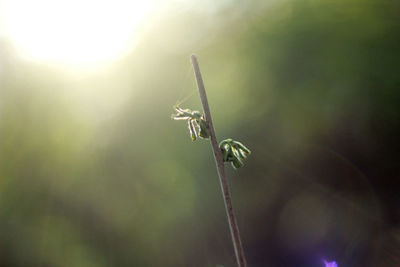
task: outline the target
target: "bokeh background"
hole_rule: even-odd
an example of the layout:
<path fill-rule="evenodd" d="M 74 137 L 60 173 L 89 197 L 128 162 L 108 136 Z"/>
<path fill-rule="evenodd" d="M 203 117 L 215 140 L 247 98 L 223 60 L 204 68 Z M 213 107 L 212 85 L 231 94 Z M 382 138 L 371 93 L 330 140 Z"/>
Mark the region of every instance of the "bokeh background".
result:
<path fill-rule="evenodd" d="M 0 266 L 217 266 L 235 266 L 235 259 L 211 148 L 207 140 L 192 142 L 185 123 L 171 120 L 172 106 L 179 102 L 183 108 L 201 109 L 189 57 L 192 52 L 197 54 L 207 91 L 218 138 L 235 138 L 253 150 L 244 167 L 236 172 L 226 165 L 236 213 L 249 266 L 290 267 L 323 267 L 322 259 L 337 261 L 339 267 L 400 267 L 399 188 L 400 158 L 399 154 L 400 114 L 400 3 L 396 1 L 366 0 L 271 0 L 262 1 L 155 1 L 151 13 L 142 21 L 140 31 L 123 55 L 96 63 L 62 63 L 46 59 L 33 59 L 22 53 L 9 35 L 0 34 Z M 89 21 L 93 13 L 89 12 L 85 16 Z M 27 28 L 31 21 L 21 21 Z M 55 37 L 64 35 L 61 29 Z"/>

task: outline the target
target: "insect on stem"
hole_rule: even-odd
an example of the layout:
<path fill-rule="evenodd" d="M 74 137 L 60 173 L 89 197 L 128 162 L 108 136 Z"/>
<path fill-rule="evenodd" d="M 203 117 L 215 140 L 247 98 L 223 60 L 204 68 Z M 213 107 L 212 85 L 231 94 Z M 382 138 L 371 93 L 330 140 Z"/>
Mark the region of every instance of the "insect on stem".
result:
<path fill-rule="evenodd" d="M 197 58 L 193 53 L 191 56 L 191 61 L 193 66 L 199 92 L 200 98 L 202 103 L 203 109 L 205 116 L 205 120 L 208 124 L 209 131 L 210 135 L 210 140 L 213 150 L 215 160 L 219 177 L 221 188 L 223 196 L 228 219 L 231 234 L 238 267 L 247 267 L 247 265 L 242 245 L 238 227 L 235 215 L 233 211 L 231 196 L 227 179 L 225 172 L 222 152 L 218 145 L 216 136 L 209 107 L 205 89 Z"/>

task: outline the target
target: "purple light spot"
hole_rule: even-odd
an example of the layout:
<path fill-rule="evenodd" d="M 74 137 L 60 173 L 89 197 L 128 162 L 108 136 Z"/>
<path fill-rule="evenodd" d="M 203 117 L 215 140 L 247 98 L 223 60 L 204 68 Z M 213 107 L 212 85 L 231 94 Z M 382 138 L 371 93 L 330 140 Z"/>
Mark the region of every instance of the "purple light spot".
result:
<path fill-rule="evenodd" d="M 322 261 L 325 263 L 325 267 L 338 267 L 337 263 L 335 261 L 329 262 L 325 260 Z"/>

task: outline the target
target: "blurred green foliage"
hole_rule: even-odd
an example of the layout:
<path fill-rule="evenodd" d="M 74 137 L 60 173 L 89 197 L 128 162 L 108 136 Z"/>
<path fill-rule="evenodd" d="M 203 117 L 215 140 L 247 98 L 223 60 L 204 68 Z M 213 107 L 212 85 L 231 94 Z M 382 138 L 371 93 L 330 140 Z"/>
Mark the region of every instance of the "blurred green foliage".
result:
<path fill-rule="evenodd" d="M 214 266 L 218 263 L 234 267 L 233 250 L 210 146 L 207 141 L 191 142 L 184 127 L 180 127 L 169 119 L 172 106 L 196 89 L 188 56 L 194 52 L 198 55 L 207 91 L 217 135 L 220 140 L 229 137 L 242 141 L 252 149 L 252 158 L 238 172 L 228 171 L 243 241 L 250 266 L 321 266 L 321 257 L 335 259 L 341 266 L 398 266 L 387 254 L 399 252 L 398 213 L 393 212 L 396 195 L 393 188 L 399 172 L 398 138 L 400 115 L 399 67 L 400 5 L 397 1 L 355 0 L 346 1 L 293 0 L 244 3 L 232 1 L 211 12 L 190 8 L 168 13 L 155 19 L 130 55 L 104 68 L 80 73 L 54 65 L 28 62 L 21 59 L 5 39 L 1 40 L 0 149 L 0 266 Z M 202 110 L 196 93 L 184 105 Z"/>

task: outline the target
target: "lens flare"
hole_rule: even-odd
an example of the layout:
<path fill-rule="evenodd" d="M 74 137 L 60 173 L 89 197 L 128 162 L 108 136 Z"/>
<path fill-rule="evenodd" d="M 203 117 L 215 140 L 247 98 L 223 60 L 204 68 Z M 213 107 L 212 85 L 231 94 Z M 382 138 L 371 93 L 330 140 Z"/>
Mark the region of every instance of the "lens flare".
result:
<path fill-rule="evenodd" d="M 325 267 L 338 267 L 337 263 L 335 261 L 329 262 L 325 260 L 322 261 L 325 263 Z"/>

